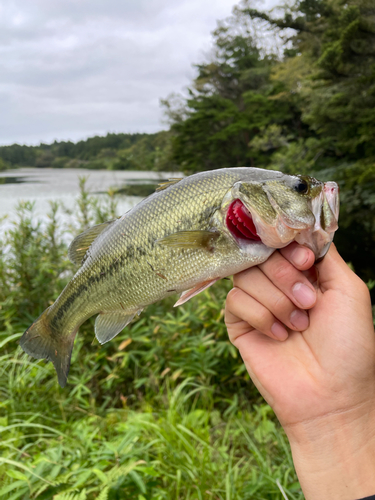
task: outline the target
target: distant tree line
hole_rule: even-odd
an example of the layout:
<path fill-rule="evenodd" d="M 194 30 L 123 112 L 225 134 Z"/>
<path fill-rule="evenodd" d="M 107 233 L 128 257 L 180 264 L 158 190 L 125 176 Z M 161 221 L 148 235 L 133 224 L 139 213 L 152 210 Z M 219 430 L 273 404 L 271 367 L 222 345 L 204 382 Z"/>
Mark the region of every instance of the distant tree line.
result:
<path fill-rule="evenodd" d="M 105 137 L 96 137 L 76 143 L 62 142 L 34 147 L 14 145 L 0 148 L 1 166 L 74 167 L 119 169 L 182 170 L 186 173 L 231 166 L 253 166 L 275 169 L 288 173 L 311 174 L 323 180 L 331 179 L 340 182 L 342 204 L 340 226 L 336 239 L 341 251 L 365 279 L 375 279 L 374 265 L 375 257 L 375 4 L 373 0 L 297 0 L 277 10 L 278 15 L 253 9 L 249 0 L 242 0 L 231 17 L 220 23 L 214 33 L 214 45 L 211 59 L 197 65 L 197 75 L 185 96 L 173 95 L 162 102 L 170 122 L 170 130 L 154 134 L 109 134 Z M 271 35 L 279 39 L 279 49 L 275 50 Z"/>
<path fill-rule="evenodd" d="M 41 144 L 37 146 L 24 146 L 16 144 L 0 147 L 0 170 L 5 168 L 25 166 L 43 168 L 78 168 L 124 170 L 170 170 L 172 163 L 165 155 L 169 150 L 169 132 L 162 131 L 155 134 L 144 134 L 138 133 L 132 134 L 116 133 L 109 133 L 105 136 L 97 136 L 74 143 L 70 141 L 55 142 L 51 144 Z"/>

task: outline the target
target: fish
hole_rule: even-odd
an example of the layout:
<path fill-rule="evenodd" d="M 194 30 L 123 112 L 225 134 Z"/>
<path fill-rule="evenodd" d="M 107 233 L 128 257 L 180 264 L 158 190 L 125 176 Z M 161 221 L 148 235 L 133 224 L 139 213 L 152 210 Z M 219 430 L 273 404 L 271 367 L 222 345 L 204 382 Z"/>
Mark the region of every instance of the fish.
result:
<path fill-rule="evenodd" d="M 21 348 L 33 358 L 50 360 L 55 368 L 60 386 L 66 386 L 74 340 L 80 326 L 90 317 L 96 315 L 95 335 L 100 344 L 110 341 L 150 304 L 176 293 L 181 296 L 174 306 L 181 305 L 219 280 L 266 261 L 276 249 L 282 248 L 294 241 L 306 246 L 314 252 L 316 259 L 322 259 L 328 250 L 338 226 L 339 205 L 338 186 L 335 182 L 322 182 L 310 176 L 287 175 L 281 172 L 256 168 L 238 167 L 201 172 L 181 179 L 173 179 L 160 185 L 156 192 L 145 199 L 121 217 L 89 228 L 73 240 L 68 250 L 69 259 L 80 267 L 57 299 L 25 332 L 20 340 Z"/>

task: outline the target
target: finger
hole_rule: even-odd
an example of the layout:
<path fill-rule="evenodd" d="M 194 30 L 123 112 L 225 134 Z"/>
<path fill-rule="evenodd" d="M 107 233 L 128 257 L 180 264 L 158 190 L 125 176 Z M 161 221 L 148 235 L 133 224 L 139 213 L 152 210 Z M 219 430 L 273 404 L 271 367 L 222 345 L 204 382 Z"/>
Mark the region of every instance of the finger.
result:
<path fill-rule="evenodd" d="M 300 245 L 294 242 L 286 247 L 279 250 L 282 255 L 285 258 L 299 270 L 306 270 L 312 267 L 314 263 L 315 259 L 314 253 L 306 247 Z"/>
<path fill-rule="evenodd" d="M 316 292 L 313 286 L 302 272 L 298 270 L 285 258 L 279 252 L 275 252 L 272 257 L 262 264 L 259 267 L 275 286 L 281 290 L 298 308 L 305 309 L 310 309 L 315 305 L 316 299 Z"/>
<path fill-rule="evenodd" d="M 287 340 L 288 333 L 284 326 L 278 321 L 268 309 L 242 290 L 235 287 L 229 293 L 227 297 L 225 311 L 225 322 L 227 326 L 230 340 L 234 344 L 239 337 L 255 329 L 273 339 L 278 340 Z"/>
<path fill-rule="evenodd" d="M 292 330 L 303 331 L 307 329 L 309 325 L 309 319 L 307 313 L 296 307 L 294 303 L 287 297 L 287 295 L 271 282 L 259 268 L 255 267 L 246 272 L 242 272 L 234 276 L 234 285 L 244 291 L 258 302 L 264 306 L 283 324 Z"/>

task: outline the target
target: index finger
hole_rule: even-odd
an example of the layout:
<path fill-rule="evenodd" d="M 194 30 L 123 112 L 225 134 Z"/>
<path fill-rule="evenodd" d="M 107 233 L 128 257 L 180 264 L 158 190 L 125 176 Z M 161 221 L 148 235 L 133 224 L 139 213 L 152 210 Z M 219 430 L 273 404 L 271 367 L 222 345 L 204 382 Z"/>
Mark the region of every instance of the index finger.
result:
<path fill-rule="evenodd" d="M 279 250 L 279 251 L 283 256 L 286 259 L 297 269 L 303 271 L 311 268 L 315 262 L 315 258 L 314 254 L 311 250 L 306 247 L 302 246 L 295 242 L 294 242 L 289 245 Z"/>

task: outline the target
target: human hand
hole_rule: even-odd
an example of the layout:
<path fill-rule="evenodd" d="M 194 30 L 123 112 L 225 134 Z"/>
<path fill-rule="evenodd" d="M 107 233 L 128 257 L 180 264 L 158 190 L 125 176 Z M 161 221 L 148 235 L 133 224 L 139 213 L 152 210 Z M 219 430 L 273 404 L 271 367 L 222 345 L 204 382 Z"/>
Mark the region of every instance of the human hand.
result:
<path fill-rule="evenodd" d="M 337 470 L 338 475 L 335 483 L 333 472 L 339 456 L 350 455 L 366 450 L 366 460 L 375 470 L 375 444 L 370 448 L 369 443 L 375 443 L 375 341 L 368 287 L 346 266 L 333 245 L 322 262 L 311 268 L 315 256 L 307 249 L 293 244 L 272 255 L 263 265 L 245 270 L 234 277 L 234 288 L 228 295 L 226 307 L 226 321 L 230 339 L 239 350 L 251 377 L 262 394 L 275 411 L 289 438 L 297 470 L 306 498 L 325 498 L 328 494 L 324 479 L 328 467 L 331 473 L 329 480 L 332 496 L 345 482 L 342 470 Z M 375 492 L 375 479 L 373 471 L 361 480 L 362 490 L 354 480 L 355 495 L 340 498 L 358 498 Z M 321 479 L 322 490 L 315 497 L 317 474 Z M 345 440 L 337 429 L 346 430 Z M 362 479 L 366 468 L 362 463 Z M 309 482 L 314 472 L 314 484 Z M 346 487 L 345 492 L 350 495 L 352 491 Z M 308 317 L 301 314 L 308 309 Z M 283 332 L 283 324 L 289 329 Z"/>

